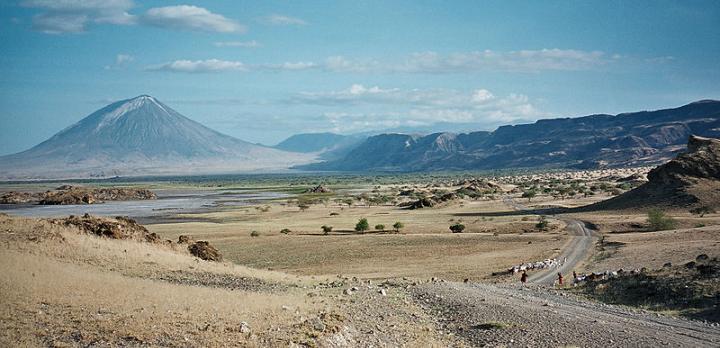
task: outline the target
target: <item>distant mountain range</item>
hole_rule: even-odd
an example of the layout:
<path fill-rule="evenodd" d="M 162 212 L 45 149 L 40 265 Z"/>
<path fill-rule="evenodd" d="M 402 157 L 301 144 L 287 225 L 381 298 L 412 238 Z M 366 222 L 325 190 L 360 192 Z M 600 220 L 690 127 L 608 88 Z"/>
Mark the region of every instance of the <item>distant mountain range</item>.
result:
<path fill-rule="evenodd" d="M 4 180 L 103 177 L 137 175 L 196 174 L 275 170 L 312 161 L 315 156 L 288 152 L 246 142 L 210 129 L 180 114 L 151 96 L 144 95 L 134 98 L 115 102 L 95 112 L 36 146 L 24 152 L 0 157 L 0 177 Z"/>
<path fill-rule="evenodd" d="M 720 101 L 702 100 L 678 108 L 611 115 L 602 114 L 573 118 L 546 119 L 530 124 L 502 126 L 492 132 L 483 131 L 457 134 L 445 132 L 427 135 L 383 134 L 370 137 L 339 159 L 299 166 L 297 168 L 307 170 L 351 171 L 406 171 L 461 170 L 537 167 L 555 167 L 596 168 L 661 164 L 669 160 L 678 152 L 683 150 L 690 134 L 716 138 L 720 136 Z"/>
<path fill-rule="evenodd" d="M 343 157 L 356 146 L 366 139 L 368 136 L 354 135 L 343 135 L 331 133 L 305 133 L 294 135 L 274 146 L 274 148 L 285 151 L 304 153 L 316 153 L 323 159 L 329 160 Z"/>
<path fill-rule="evenodd" d="M 684 149 L 690 134 L 718 138 L 720 134 L 720 101 L 706 100 L 695 102 L 678 108 L 630 113 L 540 120 L 531 124 L 503 126 L 492 132 L 414 134 L 340 135 L 329 133 L 312 133 L 295 135 L 273 147 L 252 144 L 210 129 L 180 114 L 151 96 L 145 95 L 111 104 L 95 112 L 27 151 L 0 157 L 0 180 L 50 179 L 153 175 L 179 175 L 276 171 L 291 168 L 318 171 L 393 171 L 472 170 L 533 167 L 595 168 L 660 164 L 667 161 Z"/>

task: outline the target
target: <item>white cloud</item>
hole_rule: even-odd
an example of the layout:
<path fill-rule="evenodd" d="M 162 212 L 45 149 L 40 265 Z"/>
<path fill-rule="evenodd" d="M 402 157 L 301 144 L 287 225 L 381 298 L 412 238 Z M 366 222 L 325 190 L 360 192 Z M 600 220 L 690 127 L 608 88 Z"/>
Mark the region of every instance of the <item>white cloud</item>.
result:
<path fill-rule="evenodd" d="M 495 98 L 493 94 L 487 90 L 485 89 L 479 89 L 474 91 L 472 95 L 471 100 L 476 103 L 484 103 Z"/>
<path fill-rule="evenodd" d="M 434 52 L 424 52 L 412 54 L 399 63 L 387 62 L 364 59 L 352 59 L 341 56 L 331 56 L 326 59 L 323 66 L 327 71 L 338 72 L 350 72 L 359 73 L 363 72 L 380 73 L 461 73 L 491 71 L 534 72 L 551 70 L 560 71 L 586 70 L 607 64 L 609 60 L 603 52 L 597 51 L 564 50 L 560 49 L 543 49 L 541 50 L 526 50 L 502 52 L 489 50 L 455 53 L 444 55 Z"/>
<path fill-rule="evenodd" d="M 132 55 L 126 54 L 118 54 L 116 57 L 116 65 L 121 65 L 134 61 L 134 57 Z"/>
<path fill-rule="evenodd" d="M 323 66 L 326 70 L 334 72 L 350 72 L 357 73 L 379 71 L 383 70 L 382 66 L 379 62 L 372 60 L 355 60 L 349 59 L 343 56 L 331 56 L 324 61 Z"/>
<path fill-rule="evenodd" d="M 209 59 L 207 60 L 197 60 L 193 61 L 189 60 L 178 60 L 154 66 L 148 67 L 147 70 L 156 71 L 167 71 L 189 73 L 204 73 L 230 71 L 247 71 L 247 66 L 241 62 L 237 61 L 227 61 L 215 59 Z"/>
<path fill-rule="evenodd" d="M 262 19 L 262 22 L 273 25 L 280 25 L 284 26 L 295 25 L 306 25 L 307 22 L 299 18 L 292 17 L 284 15 L 278 14 L 272 14 Z"/>
<path fill-rule="evenodd" d="M 33 17 L 33 29 L 47 33 L 55 34 L 66 33 L 76 33 L 85 31 L 87 23 L 105 23 L 123 25 L 135 24 L 136 17 L 126 12 L 134 6 L 133 0 L 60 0 L 56 1 L 50 0 L 23 0 L 21 6 L 45 10 Z"/>
<path fill-rule="evenodd" d="M 463 73 L 473 73 L 491 71 L 499 71 L 528 73 L 546 71 L 563 71 L 590 70 L 617 60 L 606 58 L 604 52 L 594 51 L 593 52 L 574 50 L 544 49 L 501 52 L 488 50 L 479 52 L 456 53 L 445 55 L 432 52 L 417 53 L 413 54 L 400 63 L 384 62 L 373 59 L 350 59 L 343 56 L 331 56 L 320 62 L 304 62 L 266 63 L 247 66 L 247 70 L 262 71 L 294 71 L 315 69 L 338 73 L 376 73 L 380 74 L 397 73 L 436 74 Z M 242 46 L 248 43 L 216 43 L 216 46 Z M 491 98 L 492 95 L 477 94 L 476 99 Z"/>
<path fill-rule="evenodd" d="M 242 25 L 221 15 L 213 13 L 204 8 L 190 5 L 172 6 L 151 8 L 143 15 L 141 19 L 143 23 L 154 26 L 171 29 L 230 33 L 241 33 L 246 31 L 246 28 Z"/>
<path fill-rule="evenodd" d="M 254 65 L 250 67 L 254 70 L 277 71 L 298 71 L 303 70 L 314 69 L 318 67 L 318 65 L 314 63 L 310 62 L 286 62 L 279 64 L 268 64 Z"/>
<path fill-rule="evenodd" d="M 40 31 L 49 34 L 74 33 L 84 32 L 85 26 L 88 20 L 88 16 L 80 14 L 70 14 L 44 13 L 33 16 L 32 26 L 34 30 Z"/>
<path fill-rule="evenodd" d="M 544 115 L 534 107 L 527 96 L 520 94 L 509 94 L 503 97 L 496 96 L 487 89 L 477 89 L 469 91 L 463 91 L 452 89 L 414 89 L 382 88 L 378 86 L 367 87 L 360 84 L 354 84 L 347 89 L 327 92 L 302 92 L 284 102 L 289 105 L 315 105 L 338 108 L 345 111 L 350 105 L 362 109 L 383 110 L 383 112 L 373 112 L 375 123 L 381 115 L 389 115 L 388 110 L 395 110 L 392 117 L 394 124 L 406 126 L 417 124 L 427 125 L 439 122 L 462 123 L 476 123 L 480 126 L 489 127 L 512 122 L 533 120 Z M 344 112 L 335 111 L 330 122 L 335 122 Z"/>
<path fill-rule="evenodd" d="M 426 52 L 413 54 L 406 61 L 391 69 L 403 72 L 414 72 L 437 73 L 485 71 L 500 71 L 535 72 L 549 70 L 586 70 L 608 63 L 605 53 L 598 51 L 590 51 L 555 49 L 543 49 L 541 50 L 527 50 L 500 52 L 491 50 L 457 53 L 443 55 L 433 52 Z"/>
<path fill-rule="evenodd" d="M 134 61 L 134 57 L 132 55 L 126 54 L 117 54 L 116 57 L 115 62 L 113 65 L 109 65 L 105 66 L 106 71 L 107 70 L 121 68 L 133 61 Z"/>
<path fill-rule="evenodd" d="M 254 48 L 262 46 L 257 42 L 258 41 L 253 40 L 249 41 L 232 41 L 216 42 L 213 44 L 217 47 L 233 47 Z"/>

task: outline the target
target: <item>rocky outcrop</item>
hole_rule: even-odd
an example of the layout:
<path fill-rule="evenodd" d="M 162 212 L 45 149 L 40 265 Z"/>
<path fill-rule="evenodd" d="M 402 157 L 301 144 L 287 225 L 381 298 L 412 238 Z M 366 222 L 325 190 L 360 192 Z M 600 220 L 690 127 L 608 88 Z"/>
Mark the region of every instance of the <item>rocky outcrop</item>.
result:
<path fill-rule="evenodd" d="M 696 136 L 690 136 L 686 152 L 679 155 L 674 159 L 650 171 L 647 176 L 648 182 L 636 188 L 617 197 L 582 208 L 584 210 L 607 209 L 628 209 L 650 207 L 660 207 L 686 209 L 696 207 L 720 208 L 720 140 Z"/>
<path fill-rule="evenodd" d="M 457 194 L 453 192 L 447 192 L 449 193 L 438 194 L 428 197 L 422 197 L 417 200 L 409 202 L 402 203 L 398 206 L 408 209 L 420 209 L 429 207 L 433 207 L 439 204 L 455 200 L 459 198 Z"/>
<path fill-rule="evenodd" d="M 720 180 L 720 140 L 695 136 L 690 136 L 686 153 L 681 154 L 666 164 L 651 170 L 648 174 L 648 180 L 652 183 L 673 186 L 681 186 L 693 184 L 698 179 Z"/>
<path fill-rule="evenodd" d="M 147 200 L 157 198 L 156 194 L 151 191 L 146 189 L 130 188 L 87 188 L 64 185 L 59 187 L 54 191 L 49 191 L 42 193 L 18 192 L 9 192 L 0 196 L 0 204 L 30 204 L 53 205 L 90 204 L 101 203 L 104 201 Z"/>
<path fill-rule="evenodd" d="M 22 192 L 18 192 L 12 191 L 0 195 L 0 204 L 23 204 L 36 203 L 42 198 L 42 194 L 38 193 Z"/>
<path fill-rule="evenodd" d="M 311 188 L 307 189 L 306 192 L 307 193 L 331 193 L 332 191 L 324 186 L 322 185 L 318 185 L 318 186 Z"/>
<path fill-rule="evenodd" d="M 144 227 L 131 218 L 125 217 L 110 218 L 93 216 L 86 214 L 82 216 L 71 216 L 61 219 L 51 219 L 50 222 L 54 224 L 74 227 L 84 233 L 114 239 L 127 239 L 131 240 L 151 242 L 155 243 L 161 241 L 158 235 L 150 232 Z"/>
<path fill-rule="evenodd" d="M 90 189 L 70 186 L 69 189 L 46 192 L 44 197 L 38 204 L 45 205 L 87 204 L 92 204 L 104 201 L 144 200 L 157 199 L 157 196 L 151 191 L 146 189 L 126 188 L 106 188 Z"/>

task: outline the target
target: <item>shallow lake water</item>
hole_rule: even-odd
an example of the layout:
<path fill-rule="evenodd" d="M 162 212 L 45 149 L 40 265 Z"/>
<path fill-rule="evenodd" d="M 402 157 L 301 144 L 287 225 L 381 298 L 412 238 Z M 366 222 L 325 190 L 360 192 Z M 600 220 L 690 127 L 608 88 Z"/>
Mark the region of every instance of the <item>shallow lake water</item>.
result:
<path fill-rule="evenodd" d="M 287 197 L 287 194 L 274 192 L 240 192 L 201 190 L 154 190 L 159 199 L 153 200 L 119 201 L 111 201 L 97 204 L 81 205 L 14 205 L 0 204 L 0 212 L 18 216 L 33 217 L 61 217 L 71 215 L 82 215 L 86 213 L 93 215 L 106 216 L 127 216 L 148 223 L 169 218 L 177 214 L 187 214 L 217 211 L 225 207 L 244 206 L 261 203 L 266 200 Z M 176 219 L 181 222 L 184 219 Z"/>

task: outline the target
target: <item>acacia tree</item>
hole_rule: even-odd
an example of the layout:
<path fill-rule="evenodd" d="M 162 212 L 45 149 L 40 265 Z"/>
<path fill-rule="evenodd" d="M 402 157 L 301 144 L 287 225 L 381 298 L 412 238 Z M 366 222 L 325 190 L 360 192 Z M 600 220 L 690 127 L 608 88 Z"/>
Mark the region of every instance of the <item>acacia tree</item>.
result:
<path fill-rule="evenodd" d="M 368 220 L 365 218 L 361 218 L 358 222 L 355 227 L 355 231 L 360 232 L 364 232 L 370 229 L 370 226 Z"/>
<path fill-rule="evenodd" d="M 396 233 L 399 233 L 400 231 L 404 226 L 404 224 L 403 223 L 398 221 L 393 224 L 393 227 Z"/>
<path fill-rule="evenodd" d="M 522 197 L 523 198 L 527 198 L 529 203 L 533 197 L 534 198 L 537 194 L 537 192 L 533 189 L 523 192 Z"/>

